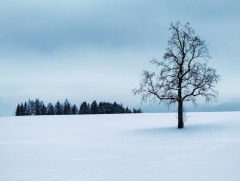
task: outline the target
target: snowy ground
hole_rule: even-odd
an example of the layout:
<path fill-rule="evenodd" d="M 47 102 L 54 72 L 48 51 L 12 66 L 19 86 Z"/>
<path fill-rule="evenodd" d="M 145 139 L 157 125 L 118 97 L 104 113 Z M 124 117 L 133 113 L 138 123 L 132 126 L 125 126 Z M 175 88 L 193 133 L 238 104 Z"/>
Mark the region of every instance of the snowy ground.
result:
<path fill-rule="evenodd" d="M 177 126 L 176 114 L 140 114 L 118 115 L 95 115 L 73 116 L 50 116 L 28 117 L 4 117 L 0 118 L 0 180 L 3 181 L 166 181 L 236 181 L 240 181 L 240 112 L 230 112 L 226 113 L 189 113 L 185 129 L 179 130 L 175 127 Z"/>

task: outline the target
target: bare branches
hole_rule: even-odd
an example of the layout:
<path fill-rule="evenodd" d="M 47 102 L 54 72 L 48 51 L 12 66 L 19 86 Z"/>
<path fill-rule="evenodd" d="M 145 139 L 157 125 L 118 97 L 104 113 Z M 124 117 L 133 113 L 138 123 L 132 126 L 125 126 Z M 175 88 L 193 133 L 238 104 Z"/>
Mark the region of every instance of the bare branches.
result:
<path fill-rule="evenodd" d="M 154 72 L 152 73 L 147 72 L 149 71 L 144 71 L 142 75 L 142 77 L 143 77 L 141 81 L 140 86 L 138 89 L 134 89 L 133 92 L 136 96 L 137 94 L 141 95 L 141 98 L 143 102 L 146 102 L 148 100 L 155 102 L 155 101 L 164 102 L 168 104 L 174 103 L 176 99 L 176 95 L 174 95 L 174 93 L 169 92 L 166 88 L 166 84 L 163 80 L 163 82 L 158 82 L 158 78 L 159 79 L 155 74 Z"/>
<path fill-rule="evenodd" d="M 177 102 L 180 106 L 185 101 L 191 101 L 196 105 L 196 98 L 200 96 L 205 98 L 207 102 L 216 100 L 218 94 L 216 90 L 214 90 L 215 86 L 220 78 L 215 69 L 207 67 L 207 61 L 210 57 L 208 49 L 204 40 L 202 40 L 199 36 L 195 35 L 195 31 L 191 28 L 189 23 L 182 25 L 178 22 L 175 24 L 171 23 L 169 30 L 173 33 L 168 42 L 168 47 L 166 48 L 166 52 L 163 57 L 163 61 L 159 61 L 154 58 L 151 63 L 161 68 L 158 74 L 146 71 L 142 74 L 142 78 L 139 89 L 133 89 L 133 93 L 141 95 L 142 101 L 154 101 L 163 102 L 169 105 Z"/>

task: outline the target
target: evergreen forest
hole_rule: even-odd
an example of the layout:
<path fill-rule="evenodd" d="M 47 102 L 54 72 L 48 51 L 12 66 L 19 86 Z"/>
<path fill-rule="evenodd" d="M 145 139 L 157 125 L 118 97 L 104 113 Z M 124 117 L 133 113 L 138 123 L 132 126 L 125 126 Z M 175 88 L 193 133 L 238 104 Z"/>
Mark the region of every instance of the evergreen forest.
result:
<path fill-rule="evenodd" d="M 140 108 L 138 109 L 133 108 L 132 110 L 127 107 L 125 107 L 121 104 L 116 103 L 116 102 L 112 103 L 106 102 L 100 102 L 98 103 L 94 100 L 91 104 L 86 102 L 82 102 L 79 107 L 79 109 L 75 104 L 71 104 L 67 99 L 62 103 L 58 101 L 54 104 L 50 103 L 46 104 L 38 99 L 33 100 L 29 100 L 19 104 L 17 106 L 15 114 L 16 116 L 20 116 L 41 115 L 67 115 L 88 114 L 112 114 L 133 113 L 142 113 L 142 111 Z"/>

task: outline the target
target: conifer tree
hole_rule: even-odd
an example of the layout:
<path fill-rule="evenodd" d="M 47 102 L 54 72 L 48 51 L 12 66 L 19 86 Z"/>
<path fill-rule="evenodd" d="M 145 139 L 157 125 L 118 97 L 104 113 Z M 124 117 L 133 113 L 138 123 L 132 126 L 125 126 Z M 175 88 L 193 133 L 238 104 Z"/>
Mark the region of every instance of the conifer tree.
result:
<path fill-rule="evenodd" d="M 131 110 L 129 110 L 128 106 L 125 110 L 125 113 L 132 113 Z"/>
<path fill-rule="evenodd" d="M 86 114 L 91 114 L 91 112 L 92 114 L 91 109 L 89 102 L 86 107 Z"/>
<path fill-rule="evenodd" d="M 91 114 L 98 114 L 98 105 L 96 101 L 94 100 L 91 105 Z"/>
<path fill-rule="evenodd" d="M 17 107 L 15 114 L 16 116 L 20 116 L 20 104 L 18 104 Z"/>
<path fill-rule="evenodd" d="M 28 108 L 30 116 L 31 115 L 35 115 L 36 114 L 35 103 L 35 102 L 29 99 L 27 105 L 28 103 Z"/>
<path fill-rule="evenodd" d="M 21 103 L 20 108 L 20 116 L 24 116 L 25 115 L 25 111 L 23 103 Z"/>
<path fill-rule="evenodd" d="M 42 107 L 41 108 L 41 103 L 38 98 L 37 100 L 36 98 L 35 103 L 35 115 L 41 115 L 41 111 Z"/>
<path fill-rule="evenodd" d="M 89 104 L 86 103 L 88 102 L 82 102 L 82 103 L 79 110 L 79 114 L 90 114 L 91 110 L 90 112 L 90 108 Z"/>
<path fill-rule="evenodd" d="M 55 111 L 56 115 L 62 115 L 63 113 L 63 109 L 61 104 L 58 100 L 57 103 L 55 105 Z"/>
<path fill-rule="evenodd" d="M 71 106 L 68 100 L 66 99 L 63 106 L 63 113 L 64 115 L 68 115 L 71 114 Z"/>
<path fill-rule="evenodd" d="M 45 105 L 44 104 L 43 102 L 42 104 L 41 108 L 42 106 L 41 111 L 41 115 L 46 115 L 47 113 L 47 109 Z"/>
<path fill-rule="evenodd" d="M 101 114 L 105 114 L 105 108 L 104 104 L 106 104 L 104 102 L 100 102 L 98 108 L 98 113 Z"/>
<path fill-rule="evenodd" d="M 71 108 L 71 114 L 74 115 L 78 114 L 78 109 L 76 105 L 74 104 Z"/>
<path fill-rule="evenodd" d="M 51 104 L 53 103 L 49 103 L 47 106 L 47 110 L 46 114 L 49 115 L 55 115 L 55 110 L 53 105 Z"/>
<path fill-rule="evenodd" d="M 24 112 L 25 110 L 24 115 L 30 115 L 30 112 L 29 107 L 25 101 L 24 106 Z"/>

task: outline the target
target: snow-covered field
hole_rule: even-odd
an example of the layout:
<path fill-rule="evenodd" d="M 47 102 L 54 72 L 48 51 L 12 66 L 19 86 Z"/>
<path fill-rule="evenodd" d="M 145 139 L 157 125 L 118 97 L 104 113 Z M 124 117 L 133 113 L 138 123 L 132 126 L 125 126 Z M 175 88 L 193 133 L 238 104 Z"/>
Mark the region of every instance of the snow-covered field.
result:
<path fill-rule="evenodd" d="M 176 114 L 141 114 L 107 115 L 55 116 L 23 117 L 4 117 L 0 118 L 0 181 L 170 181 L 240 181 L 240 112 L 220 113 L 189 113 L 185 129 L 179 130 L 175 127 L 177 126 Z"/>

